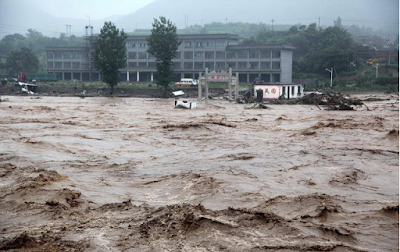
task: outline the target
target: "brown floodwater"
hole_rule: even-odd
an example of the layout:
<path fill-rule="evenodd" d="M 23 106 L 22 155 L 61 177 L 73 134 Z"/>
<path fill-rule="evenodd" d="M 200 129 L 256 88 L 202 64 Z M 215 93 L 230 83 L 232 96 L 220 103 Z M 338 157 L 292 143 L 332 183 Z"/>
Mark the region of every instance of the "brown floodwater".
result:
<path fill-rule="evenodd" d="M 310 105 L 268 105 L 271 109 L 246 109 L 249 105 L 212 100 L 207 104 L 200 102 L 194 110 L 174 109 L 174 99 L 43 97 L 1 97 L 5 101 L 0 103 L 0 249 L 11 249 L 27 251 L 371 251 L 399 251 L 399 96 L 364 95 L 359 98 L 385 98 L 381 101 L 367 102 L 367 107 L 356 107 L 356 111 L 329 111 Z"/>

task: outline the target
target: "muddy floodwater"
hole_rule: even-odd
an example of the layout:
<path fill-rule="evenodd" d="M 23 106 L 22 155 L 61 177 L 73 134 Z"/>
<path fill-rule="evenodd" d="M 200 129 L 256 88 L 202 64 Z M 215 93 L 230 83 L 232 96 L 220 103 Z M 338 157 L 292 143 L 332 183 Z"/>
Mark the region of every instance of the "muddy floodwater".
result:
<path fill-rule="evenodd" d="M 174 109 L 174 99 L 43 97 L 1 97 L 5 101 L 0 103 L 0 250 L 31 251 L 399 251 L 399 114 L 398 97 L 379 95 L 384 100 L 367 102 L 367 106 L 357 107 L 355 111 L 327 111 L 311 105 L 269 105 L 270 109 L 245 109 L 247 105 L 212 100 L 207 106 L 203 101 L 193 110 Z"/>

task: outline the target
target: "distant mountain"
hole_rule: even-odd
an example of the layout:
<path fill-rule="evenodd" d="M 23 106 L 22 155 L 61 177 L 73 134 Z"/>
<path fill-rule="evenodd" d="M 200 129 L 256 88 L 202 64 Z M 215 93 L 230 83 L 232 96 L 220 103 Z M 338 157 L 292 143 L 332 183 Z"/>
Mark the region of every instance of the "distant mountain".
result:
<path fill-rule="evenodd" d="M 303 24 L 318 23 L 320 18 L 321 25 L 333 25 L 334 21 L 340 16 L 342 20 L 342 25 L 349 25 L 354 24 L 362 26 L 363 25 L 378 29 L 390 30 L 396 32 L 399 28 L 399 4 L 398 0 L 311 0 L 248 0 L 244 1 L 234 0 L 157 0 L 131 14 L 116 20 L 116 25 L 124 28 L 128 31 L 132 31 L 136 28 L 143 29 L 150 28 L 154 18 L 161 16 L 165 16 L 172 21 L 180 28 L 185 28 L 185 16 L 188 16 L 188 24 L 192 25 L 196 24 L 201 25 L 205 23 L 218 22 L 242 22 L 257 23 L 261 22 L 269 24 L 273 18 L 275 24 Z"/>
<path fill-rule="evenodd" d="M 20 33 L 21 34 L 26 34 L 29 28 L 35 29 L 47 36 L 55 37 L 59 37 L 61 33 L 66 33 L 66 25 L 72 25 L 71 29 L 71 33 L 77 36 L 83 36 L 85 33 L 85 26 L 89 23 L 88 19 L 58 18 L 44 11 L 35 5 L 34 2 L 21 1 L 4 1 L 0 0 L 0 38 L 8 34 Z M 94 26 L 94 32 L 98 33 L 100 29 L 103 25 L 105 20 L 115 21 L 117 19 L 122 17 L 120 16 L 112 16 L 99 20 L 92 20 L 90 25 Z"/>
<path fill-rule="evenodd" d="M 94 27 L 94 33 L 98 33 L 105 20 L 109 20 L 115 23 L 118 28 L 122 28 L 128 32 L 132 32 L 136 29 L 150 29 L 154 18 L 165 16 L 173 22 L 181 29 L 188 25 L 200 25 L 213 22 L 240 22 L 272 24 L 272 18 L 275 24 L 303 24 L 318 23 L 320 17 L 320 24 L 325 26 L 330 25 L 340 16 L 344 25 L 356 25 L 370 27 L 376 30 L 389 31 L 398 35 L 399 25 L 399 0 L 282 0 L 160 0 L 156 0 L 133 13 L 123 16 L 113 16 L 99 20 L 92 20 L 91 23 Z M 37 30 L 45 35 L 57 37 L 66 31 L 66 24 L 72 25 L 71 32 L 78 37 L 85 34 L 85 27 L 88 23 L 89 19 L 57 18 L 37 7 L 33 1 L 10 1 L 0 0 L 0 38 L 8 34 L 15 33 L 25 34 L 30 27 Z M 189 22 L 185 22 L 186 16 Z"/>

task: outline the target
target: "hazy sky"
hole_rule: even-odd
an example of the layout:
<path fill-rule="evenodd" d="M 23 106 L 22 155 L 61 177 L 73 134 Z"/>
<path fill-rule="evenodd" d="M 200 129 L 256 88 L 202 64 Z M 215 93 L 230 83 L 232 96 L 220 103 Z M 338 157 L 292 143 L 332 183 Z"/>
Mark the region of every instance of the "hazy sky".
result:
<path fill-rule="evenodd" d="M 100 19 L 116 15 L 124 15 L 129 14 L 146 5 L 154 1 L 154 0 L 84 0 L 39 0 L 41 1 L 33 0 L 29 0 L 36 3 L 40 8 L 46 12 L 51 14 L 57 17 L 62 17 L 86 19 L 88 15 L 92 19 Z M 20 0 L 13 0 L 16 1 L 22 1 Z"/>
<path fill-rule="evenodd" d="M 138 9 L 154 1 L 155 0 L 117 0 L 119 1 L 111 0 L 44 0 L 42 1 L 38 1 L 39 6 L 45 11 L 53 15 L 58 17 L 81 18 L 85 18 L 90 12 L 90 19 L 100 19 L 116 15 L 125 15 L 134 12 Z M 64 11 L 60 12 L 60 9 Z"/>

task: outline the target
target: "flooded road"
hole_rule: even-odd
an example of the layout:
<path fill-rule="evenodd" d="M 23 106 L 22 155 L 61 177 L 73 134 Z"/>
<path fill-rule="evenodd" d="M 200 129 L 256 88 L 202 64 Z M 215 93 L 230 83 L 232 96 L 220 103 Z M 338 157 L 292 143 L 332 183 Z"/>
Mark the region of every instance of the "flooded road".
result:
<path fill-rule="evenodd" d="M 322 251 L 398 251 L 399 195 L 399 117 L 398 97 L 382 96 L 391 100 L 367 102 L 368 108 L 360 107 L 355 111 L 326 111 L 310 105 L 271 105 L 269 109 L 245 109 L 246 105 L 229 103 L 225 101 L 211 101 L 208 105 L 201 102 L 195 110 L 174 109 L 172 99 L 31 97 L 1 97 L 6 99 L 0 106 L 0 249 L 24 249 L 30 251 Z"/>

